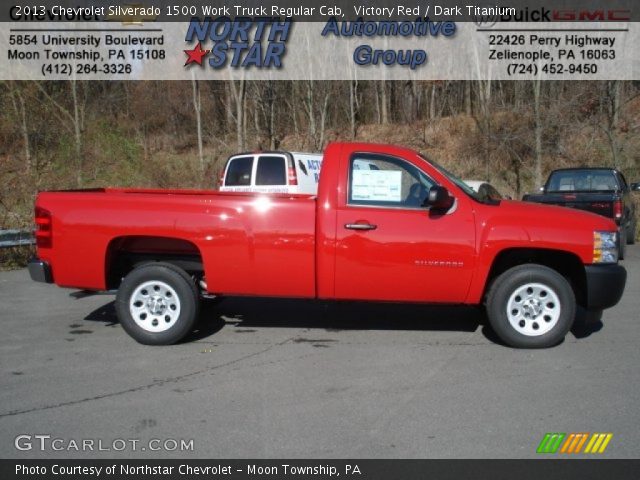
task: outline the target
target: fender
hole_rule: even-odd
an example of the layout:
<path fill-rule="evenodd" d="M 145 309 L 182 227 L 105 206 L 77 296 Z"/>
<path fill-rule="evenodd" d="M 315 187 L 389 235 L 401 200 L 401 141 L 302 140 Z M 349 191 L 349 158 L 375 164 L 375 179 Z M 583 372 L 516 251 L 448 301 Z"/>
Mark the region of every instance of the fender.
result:
<path fill-rule="evenodd" d="M 513 225 L 498 225 L 488 226 L 484 224 L 487 222 L 478 222 L 478 257 L 476 273 L 472 279 L 467 298 L 465 303 L 476 304 L 481 302 L 490 270 L 496 257 L 504 250 L 516 248 L 530 248 L 534 246 L 531 242 L 531 237 L 524 227 Z"/>

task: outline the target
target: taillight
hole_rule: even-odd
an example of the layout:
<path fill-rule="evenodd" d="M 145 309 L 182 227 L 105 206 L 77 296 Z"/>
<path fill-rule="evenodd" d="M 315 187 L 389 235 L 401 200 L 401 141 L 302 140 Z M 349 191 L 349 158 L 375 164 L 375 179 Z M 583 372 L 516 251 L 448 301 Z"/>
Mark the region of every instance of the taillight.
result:
<path fill-rule="evenodd" d="M 47 210 L 40 207 L 35 207 L 35 218 L 36 230 L 35 234 L 36 238 L 36 244 L 38 248 L 52 248 L 52 222 L 51 213 Z"/>
<path fill-rule="evenodd" d="M 297 178 L 297 174 L 295 168 L 296 167 L 290 166 L 288 169 L 288 184 L 291 185 L 298 185 Z"/>
<path fill-rule="evenodd" d="M 623 205 L 622 200 L 616 200 L 614 203 L 614 218 L 619 221 L 622 217 L 623 213 Z"/>

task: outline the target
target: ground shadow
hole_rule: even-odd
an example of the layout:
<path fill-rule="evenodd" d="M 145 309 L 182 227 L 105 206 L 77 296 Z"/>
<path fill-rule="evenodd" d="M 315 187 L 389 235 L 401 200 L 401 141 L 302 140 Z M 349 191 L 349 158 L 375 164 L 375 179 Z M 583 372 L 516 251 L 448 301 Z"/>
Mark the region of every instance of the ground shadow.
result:
<path fill-rule="evenodd" d="M 239 333 L 253 332 L 255 328 L 267 328 L 272 327 L 322 329 L 328 331 L 355 330 L 398 330 L 475 332 L 481 325 L 484 337 L 496 344 L 507 346 L 490 328 L 484 308 L 468 306 L 440 306 L 412 304 L 361 302 L 334 302 L 292 299 L 225 297 L 214 301 L 205 300 L 202 305 L 198 322 L 193 332 L 185 338 L 184 343 L 204 339 L 218 332 L 227 325 L 236 328 Z M 602 312 L 589 312 L 578 306 L 576 320 L 571 331 L 576 339 L 585 338 L 603 329 Z M 119 324 L 112 300 L 84 317 L 86 321 L 101 322 L 108 326 Z"/>
<path fill-rule="evenodd" d="M 508 348 L 513 348 L 505 343 L 493 330 L 488 324 L 488 321 L 482 328 L 481 332 L 486 339 L 495 344 Z"/>
<path fill-rule="evenodd" d="M 232 326 L 240 332 L 247 332 L 252 328 L 282 327 L 323 329 L 327 331 L 356 330 L 405 330 L 428 331 L 455 331 L 474 332 L 480 324 L 486 323 L 486 318 L 483 310 L 475 307 L 433 306 L 409 304 L 358 302 L 329 302 L 293 299 L 227 297 L 218 301 L 204 301 L 196 329 L 184 341 L 200 340 L 216 333 L 226 325 Z M 108 326 L 116 325 L 118 321 L 113 300 L 88 314 L 85 321 L 101 322 Z"/>
<path fill-rule="evenodd" d="M 111 301 L 88 314 L 84 319 L 85 321 L 102 322 L 107 326 L 111 326 L 115 325 L 119 323 L 116 313 L 115 308 L 115 302 Z"/>
<path fill-rule="evenodd" d="M 485 322 L 485 317 L 482 309 L 471 307 L 362 302 L 331 302 L 293 299 L 249 298 L 227 297 L 213 308 L 213 316 L 222 318 L 225 323 L 245 328 L 256 327 L 283 327 L 318 328 L 330 331 L 353 330 L 410 330 L 459 331 L 472 332 L 476 330 L 479 324 Z"/>
<path fill-rule="evenodd" d="M 199 317 L 195 329 L 179 343 L 187 343 L 204 339 L 220 331 L 225 325 L 225 321 L 221 316 L 217 314 L 216 310 L 219 300 L 204 300 L 201 304 Z"/>
<path fill-rule="evenodd" d="M 598 332 L 602 329 L 604 325 L 602 321 L 603 311 L 588 311 L 578 305 L 576 313 L 576 318 L 571 330 L 571 332 L 577 340 L 578 339 L 586 338 L 594 333 Z"/>

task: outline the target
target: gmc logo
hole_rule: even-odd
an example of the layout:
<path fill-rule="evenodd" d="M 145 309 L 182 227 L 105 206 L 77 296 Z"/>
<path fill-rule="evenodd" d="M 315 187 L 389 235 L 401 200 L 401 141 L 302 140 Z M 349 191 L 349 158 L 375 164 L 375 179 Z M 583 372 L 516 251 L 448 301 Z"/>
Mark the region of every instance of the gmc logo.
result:
<path fill-rule="evenodd" d="M 555 10 L 553 13 L 553 20 L 556 21 L 631 21 L 631 10 Z"/>

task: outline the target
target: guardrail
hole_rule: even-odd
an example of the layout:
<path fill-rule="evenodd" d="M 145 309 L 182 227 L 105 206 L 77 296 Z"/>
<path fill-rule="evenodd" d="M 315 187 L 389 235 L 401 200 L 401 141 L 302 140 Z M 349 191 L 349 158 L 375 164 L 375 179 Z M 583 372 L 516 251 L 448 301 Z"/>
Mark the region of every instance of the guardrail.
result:
<path fill-rule="evenodd" d="M 0 248 L 4 248 L 28 245 L 32 245 L 35 244 L 35 238 L 32 232 L 27 231 L 15 230 L 0 230 Z"/>

